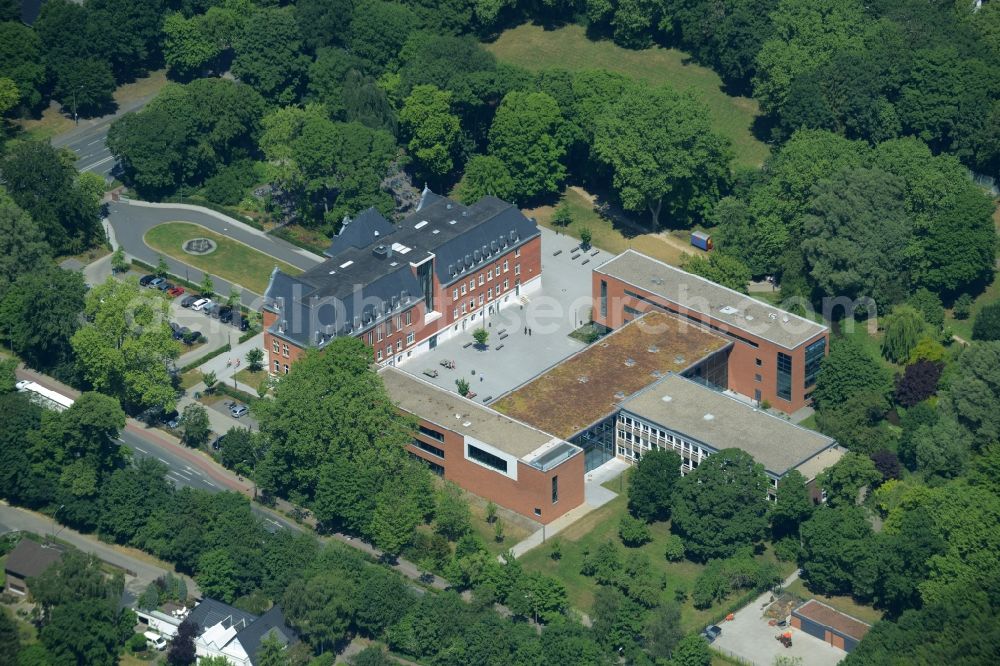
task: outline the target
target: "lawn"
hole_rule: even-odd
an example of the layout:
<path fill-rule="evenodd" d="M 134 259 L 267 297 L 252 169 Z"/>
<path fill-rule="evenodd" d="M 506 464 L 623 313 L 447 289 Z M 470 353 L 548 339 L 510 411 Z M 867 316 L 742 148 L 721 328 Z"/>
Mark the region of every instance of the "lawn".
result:
<path fill-rule="evenodd" d="M 263 294 L 267 286 L 270 274 L 275 264 L 286 274 L 295 275 L 303 272 L 297 268 L 273 258 L 243 244 L 209 230 L 199 225 L 183 222 L 167 222 L 151 229 L 144 238 L 147 245 L 157 251 L 245 288 L 257 294 Z M 209 238 L 218 244 L 217 250 L 205 255 L 191 255 L 182 250 L 183 242 L 194 238 Z"/>
<path fill-rule="evenodd" d="M 751 134 L 751 126 L 759 112 L 757 102 L 750 98 L 728 96 L 722 90 L 722 80 L 713 70 L 692 63 L 689 55 L 679 50 L 654 47 L 642 50 L 624 49 L 607 40 L 595 41 L 588 39 L 582 26 L 572 25 L 549 31 L 537 25 L 525 24 L 505 32 L 493 43 L 484 46 L 500 60 L 535 71 L 547 68 L 559 68 L 573 71 L 601 69 L 620 73 L 656 86 L 668 84 L 678 91 L 686 91 L 705 104 L 715 130 L 732 141 L 736 166 L 759 167 L 769 155 L 769 147 Z"/>
<path fill-rule="evenodd" d="M 247 367 L 235 373 L 234 377 L 237 381 L 255 389 L 269 376 L 262 368 L 262 370 L 255 372 L 251 372 Z"/>
<path fill-rule="evenodd" d="M 21 120 L 16 122 L 30 139 L 47 141 L 53 137 L 74 129 L 74 123 L 71 116 L 71 111 L 63 112 L 62 108 L 56 101 L 52 101 L 48 107 L 43 111 L 41 117 Z M 166 70 L 158 70 L 131 83 L 123 85 L 116 89 L 112 96 L 119 107 L 155 94 L 167 83 Z"/>
<path fill-rule="evenodd" d="M 612 541 L 621 546 L 617 531 L 620 518 L 627 513 L 627 495 L 623 493 L 607 504 L 588 514 L 555 537 L 562 542 L 562 556 L 558 561 L 550 557 L 551 546 L 547 543 L 528 552 L 520 560 L 526 569 L 540 571 L 557 577 L 565 584 L 571 606 L 586 613 L 591 611 L 597 584 L 593 579 L 582 575 L 580 571 L 586 550 L 593 550 L 606 541 Z M 665 574 L 667 585 L 661 596 L 662 603 L 672 601 L 678 588 L 690 595 L 694 581 L 705 566 L 688 561 L 668 562 L 664 556 L 666 541 L 670 533 L 668 522 L 651 524 L 652 541 L 638 549 L 647 554 L 655 572 Z M 727 600 L 704 610 L 695 609 L 688 597 L 681 605 L 682 625 L 687 632 L 699 630 L 716 617 L 731 600 Z M 778 563 L 784 577 L 795 568 L 792 563 Z M 604 485 L 618 492 L 620 480 L 615 479 Z M 774 560 L 769 551 L 760 557 Z M 630 550 L 622 547 L 622 553 Z M 627 490 L 627 480 L 623 487 Z"/>
<path fill-rule="evenodd" d="M 807 600 L 811 598 L 817 600 L 866 623 L 873 624 L 882 619 L 883 613 L 870 606 L 858 603 L 848 596 L 838 596 L 830 597 L 810 592 L 800 578 L 786 588 L 788 592 Z"/>

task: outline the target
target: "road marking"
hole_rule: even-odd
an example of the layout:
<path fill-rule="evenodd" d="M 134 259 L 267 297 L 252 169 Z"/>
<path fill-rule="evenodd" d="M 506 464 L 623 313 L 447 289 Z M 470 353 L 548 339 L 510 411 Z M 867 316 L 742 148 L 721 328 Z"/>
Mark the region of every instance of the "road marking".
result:
<path fill-rule="evenodd" d="M 185 479 L 189 481 L 192 480 L 191 476 L 188 474 L 178 469 L 176 469 L 171 471 L 181 476 L 185 477 Z"/>
<path fill-rule="evenodd" d="M 198 475 L 201 476 L 205 476 L 200 470 L 193 468 L 189 466 L 185 465 L 185 467 L 188 471 Z"/>
<path fill-rule="evenodd" d="M 134 449 L 148 455 L 148 451 L 137 446 L 133 446 Z"/>
<path fill-rule="evenodd" d="M 271 523 L 280 528 L 283 528 L 282 524 L 277 521 L 270 518 L 265 518 L 266 521 Z"/>
<path fill-rule="evenodd" d="M 114 160 L 114 156 L 109 156 L 88 166 L 78 169 L 82 172 L 88 171 L 94 168 L 110 161 Z"/>
<path fill-rule="evenodd" d="M 163 463 L 169 467 L 170 463 L 166 460 L 160 457 L 157 458 Z"/>
<path fill-rule="evenodd" d="M 104 141 L 104 137 L 101 137 L 91 142 L 86 144 L 88 146 L 93 145 L 100 142 Z"/>

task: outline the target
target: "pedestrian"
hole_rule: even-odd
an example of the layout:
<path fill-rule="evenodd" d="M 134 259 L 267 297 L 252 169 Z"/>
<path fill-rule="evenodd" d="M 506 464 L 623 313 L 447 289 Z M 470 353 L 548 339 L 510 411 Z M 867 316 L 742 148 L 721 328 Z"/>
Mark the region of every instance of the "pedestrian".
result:
<path fill-rule="evenodd" d="M 526 325 L 524 328 L 524 334 L 527 335 L 528 333 L 528 328 Z"/>
<path fill-rule="evenodd" d="M 530 328 L 529 327 L 528 332 L 529 338 L 532 334 L 532 329 Z"/>

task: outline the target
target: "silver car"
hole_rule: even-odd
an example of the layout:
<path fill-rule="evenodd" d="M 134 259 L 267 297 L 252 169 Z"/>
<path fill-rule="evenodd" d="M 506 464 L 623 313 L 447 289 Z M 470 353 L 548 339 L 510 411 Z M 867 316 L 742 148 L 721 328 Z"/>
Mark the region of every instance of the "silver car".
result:
<path fill-rule="evenodd" d="M 232 417 L 237 419 L 249 413 L 249 408 L 245 405 L 239 404 L 235 404 L 230 408 L 230 412 Z"/>

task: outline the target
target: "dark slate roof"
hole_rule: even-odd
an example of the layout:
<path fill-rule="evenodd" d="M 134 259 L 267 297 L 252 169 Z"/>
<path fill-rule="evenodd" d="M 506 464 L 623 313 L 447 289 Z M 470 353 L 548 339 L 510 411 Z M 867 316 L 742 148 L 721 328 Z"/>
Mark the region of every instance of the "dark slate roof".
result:
<path fill-rule="evenodd" d="M 235 637 L 249 656 L 253 666 L 258 666 L 259 662 L 257 654 L 262 640 L 269 635 L 277 639 L 286 646 L 299 640 L 296 633 L 286 625 L 285 619 L 280 606 L 275 605 L 247 627 L 239 631 Z"/>
<path fill-rule="evenodd" d="M 201 632 L 226 620 L 226 626 L 240 626 L 242 622 L 244 627 L 251 626 L 257 618 L 257 616 L 224 603 L 210 598 L 205 598 L 188 614 L 188 619 L 197 624 Z"/>
<path fill-rule="evenodd" d="M 395 231 L 394 225 L 383 217 L 375 208 L 369 208 L 361 213 L 353 220 L 347 220 L 324 254 L 329 257 L 334 257 L 351 248 L 363 249 Z"/>
<path fill-rule="evenodd" d="M 513 205 L 489 196 L 468 207 L 450 199 L 425 191 L 420 208 L 393 226 L 390 233 L 382 234 L 381 217 L 370 209 L 348 224 L 331 246 L 334 256 L 299 276 L 289 276 L 275 268 L 265 295 L 265 307 L 281 315 L 271 331 L 302 346 L 321 346 L 334 336 L 360 331 L 386 316 L 406 309 L 423 298 L 422 289 L 414 275 L 414 267 L 433 257 L 436 276 L 442 285 L 448 285 L 472 271 L 476 271 L 503 254 L 539 235 L 537 224 L 526 217 Z M 356 244 L 373 237 L 376 230 L 380 231 L 377 241 L 362 247 Z"/>
<path fill-rule="evenodd" d="M 5 565 L 5 571 L 18 577 L 23 578 L 35 577 L 43 573 L 63 556 L 63 551 L 53 546 L 44 546 L 28 538 L 22 538 L 16 547 L 9 553 Z"/>

